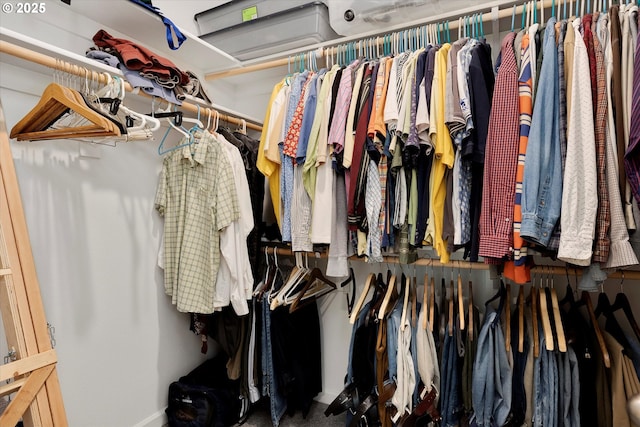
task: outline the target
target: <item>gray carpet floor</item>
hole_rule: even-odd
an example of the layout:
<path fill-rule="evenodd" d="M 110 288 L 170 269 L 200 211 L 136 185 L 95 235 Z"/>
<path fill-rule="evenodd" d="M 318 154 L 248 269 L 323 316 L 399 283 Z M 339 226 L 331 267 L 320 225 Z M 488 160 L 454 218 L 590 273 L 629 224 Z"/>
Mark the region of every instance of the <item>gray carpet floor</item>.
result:
<path fill-rule="evenodd" d="M 324 412 L 327 406 L 318 402 L 314 402 L 306 419 L 302 419 L 302 414 L 298 411 L 292 417 L 286 414 L 281 418 L 280 427 L 296 427 L 300 426 L 317 427 L 343 427 L 345 420 L 344 414 L 336 416 L 325 417 Z M 251 411 L 248 418 L 242 427 L 267 427 L 272 426 L 272 424 L 268 408 L 264 405 L 256 405 Z"/>

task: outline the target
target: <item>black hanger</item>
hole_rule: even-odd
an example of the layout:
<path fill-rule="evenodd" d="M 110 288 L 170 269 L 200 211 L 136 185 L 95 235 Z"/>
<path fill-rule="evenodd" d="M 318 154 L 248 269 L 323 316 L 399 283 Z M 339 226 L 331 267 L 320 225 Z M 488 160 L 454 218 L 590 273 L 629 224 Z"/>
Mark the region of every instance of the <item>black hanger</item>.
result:
<path fill-rule="evenodd" d="M 564 297 L 558 302 L 561 307 L 567 304 L 571 307 L 573 307 L 574 306 L 576 301 L 575 298 L 574 292 L 570 282 L 568 271 L 568 270 L 565 264 L 565 268 L 567 277 L 567 282 L 566 291 Z"/>
<path fill-rule="evenodd" d="M 616 296 L 613 304 L 610 307 L 612 313 L 620 309 L 622 309 L 627 319 L 637 338 L 640 340 L 640 328 L 636 321 L 628 299 L 626 294 L 623 292 L 622 285 L 624 281 L 624 272 L 622 272 L 622 280 L 620 284 L 621 290 Z"/>
<path fill-rule="evenodd" d="M 183 113 L 182 111 L 173 111 L 169 112 L 161 112 L 153 113 L 146 114 L 152 117 L 159 118 L 166 118 L 170 117 L 174 118 L 174 123 L 177 127 L 182 125 Z"/>
<path fill-rule="evenodd" d="M 596 306 L 594 310 L 595 317 L 598 318 L 602 314 L 608 317 L 611 315 L 612 311 L 610 302 L 605 292 L 602 289 L 598 296 L 598 301 Z"/>
<path fill-rule="evenodd" d="M 498 307 L 496 311 L 497 313 L 496 319 L 495 317 L 494 322 L 500 322 L 501 313 L 504 308 L 506 297 L 506 287 L 503 280 L 501 278 L 500 282 L 500 286 L 498 292 L 488 300 L 485 303 L 485 307 L 489 306 L 490 303 L 496 300 L 500 300 L 499 301 Z"/>
<path fill-rule="evenodd" d="M 349 268 L 349 277 L 339 285 L 341 289 L 351 283 L 351 298 L 348 293 L 346 293 L 348 316 L 350 316 L 355 302 L 356 286 L 355 275 L 354 271 L 352 267 Z"/>

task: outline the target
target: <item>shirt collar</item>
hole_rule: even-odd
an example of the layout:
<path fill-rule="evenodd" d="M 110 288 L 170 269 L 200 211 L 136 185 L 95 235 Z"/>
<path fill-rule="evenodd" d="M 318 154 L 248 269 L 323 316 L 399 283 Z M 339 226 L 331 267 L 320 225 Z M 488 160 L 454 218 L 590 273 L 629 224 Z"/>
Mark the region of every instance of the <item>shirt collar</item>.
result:
<path fill-rule="evenodd" d="M 183 147 L 182 150 L 183 159 L 188 159 L 192 165 L 196 163 L 203 165 L 205 162 L 207 154 L 207 140 L 203 137 L 199 139 L 199 142 L 194 142 L 190 144 Z"/>

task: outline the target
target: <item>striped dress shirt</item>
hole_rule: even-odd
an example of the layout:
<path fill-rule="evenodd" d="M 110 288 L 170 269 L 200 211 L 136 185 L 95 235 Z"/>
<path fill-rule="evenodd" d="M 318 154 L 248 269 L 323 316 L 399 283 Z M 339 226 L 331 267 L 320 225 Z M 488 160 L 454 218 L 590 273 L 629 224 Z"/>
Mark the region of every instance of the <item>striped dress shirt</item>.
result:
<path fill-rule="evenodd" d="M 483 195 L 480 222 L 480 244 L 479 255 L 484 257 L 501 258 L 510 255 L 513 242 L 513 210 L 515 194 L 515 182 L 519 142 L 518 107 L 518 71 L 513 48 L 515 33 L 511 32 L 502 40 L 502 62 L 497 76 L 489 122 L 485 159 Z"/>
<path fill-rule="evenodd" d="M 530 270 L 527 265 L 527 245 L 520 235 L 520 229 L 522 217 L 521 202 L 523 181 L 527 147 L 533 107 L 531 93 L 532 89 L 531 58 L 529 48 L 529 34 L 524 34 L 522 38 L 521 53 L 521 63 L 520 76 L 518 82 L 519 93 L 520 131 L 518 154 L 518 161 L 516 171 L 516 180 L 513 221 L 513 230 L 514 234 L 513 245 L 513 261 L 506 262 L 504 273 L 506 277 L 519 283 L 525 283 L 530 280 Z"/>
<path fill-rule="evenodd" d="M 640 31 L 639 33 L 636 48 L 634 64 L 634 71 L 632 93 L 632 104 L 630 121 L 629 142 L 629 146 L 625 154 L 625 169 L 635 198 L 640 204 Z"/>

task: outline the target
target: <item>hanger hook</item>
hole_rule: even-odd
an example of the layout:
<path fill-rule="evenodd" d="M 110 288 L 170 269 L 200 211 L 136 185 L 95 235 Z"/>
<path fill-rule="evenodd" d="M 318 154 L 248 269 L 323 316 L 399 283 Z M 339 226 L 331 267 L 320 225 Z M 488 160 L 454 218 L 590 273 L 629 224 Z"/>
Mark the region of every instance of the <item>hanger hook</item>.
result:
<path fill-rule="evenodd" d="M 274 259 L 276 268 L 279 268 L 278 262 L 277 251 L 277 246 L 274 246 Z"/>

